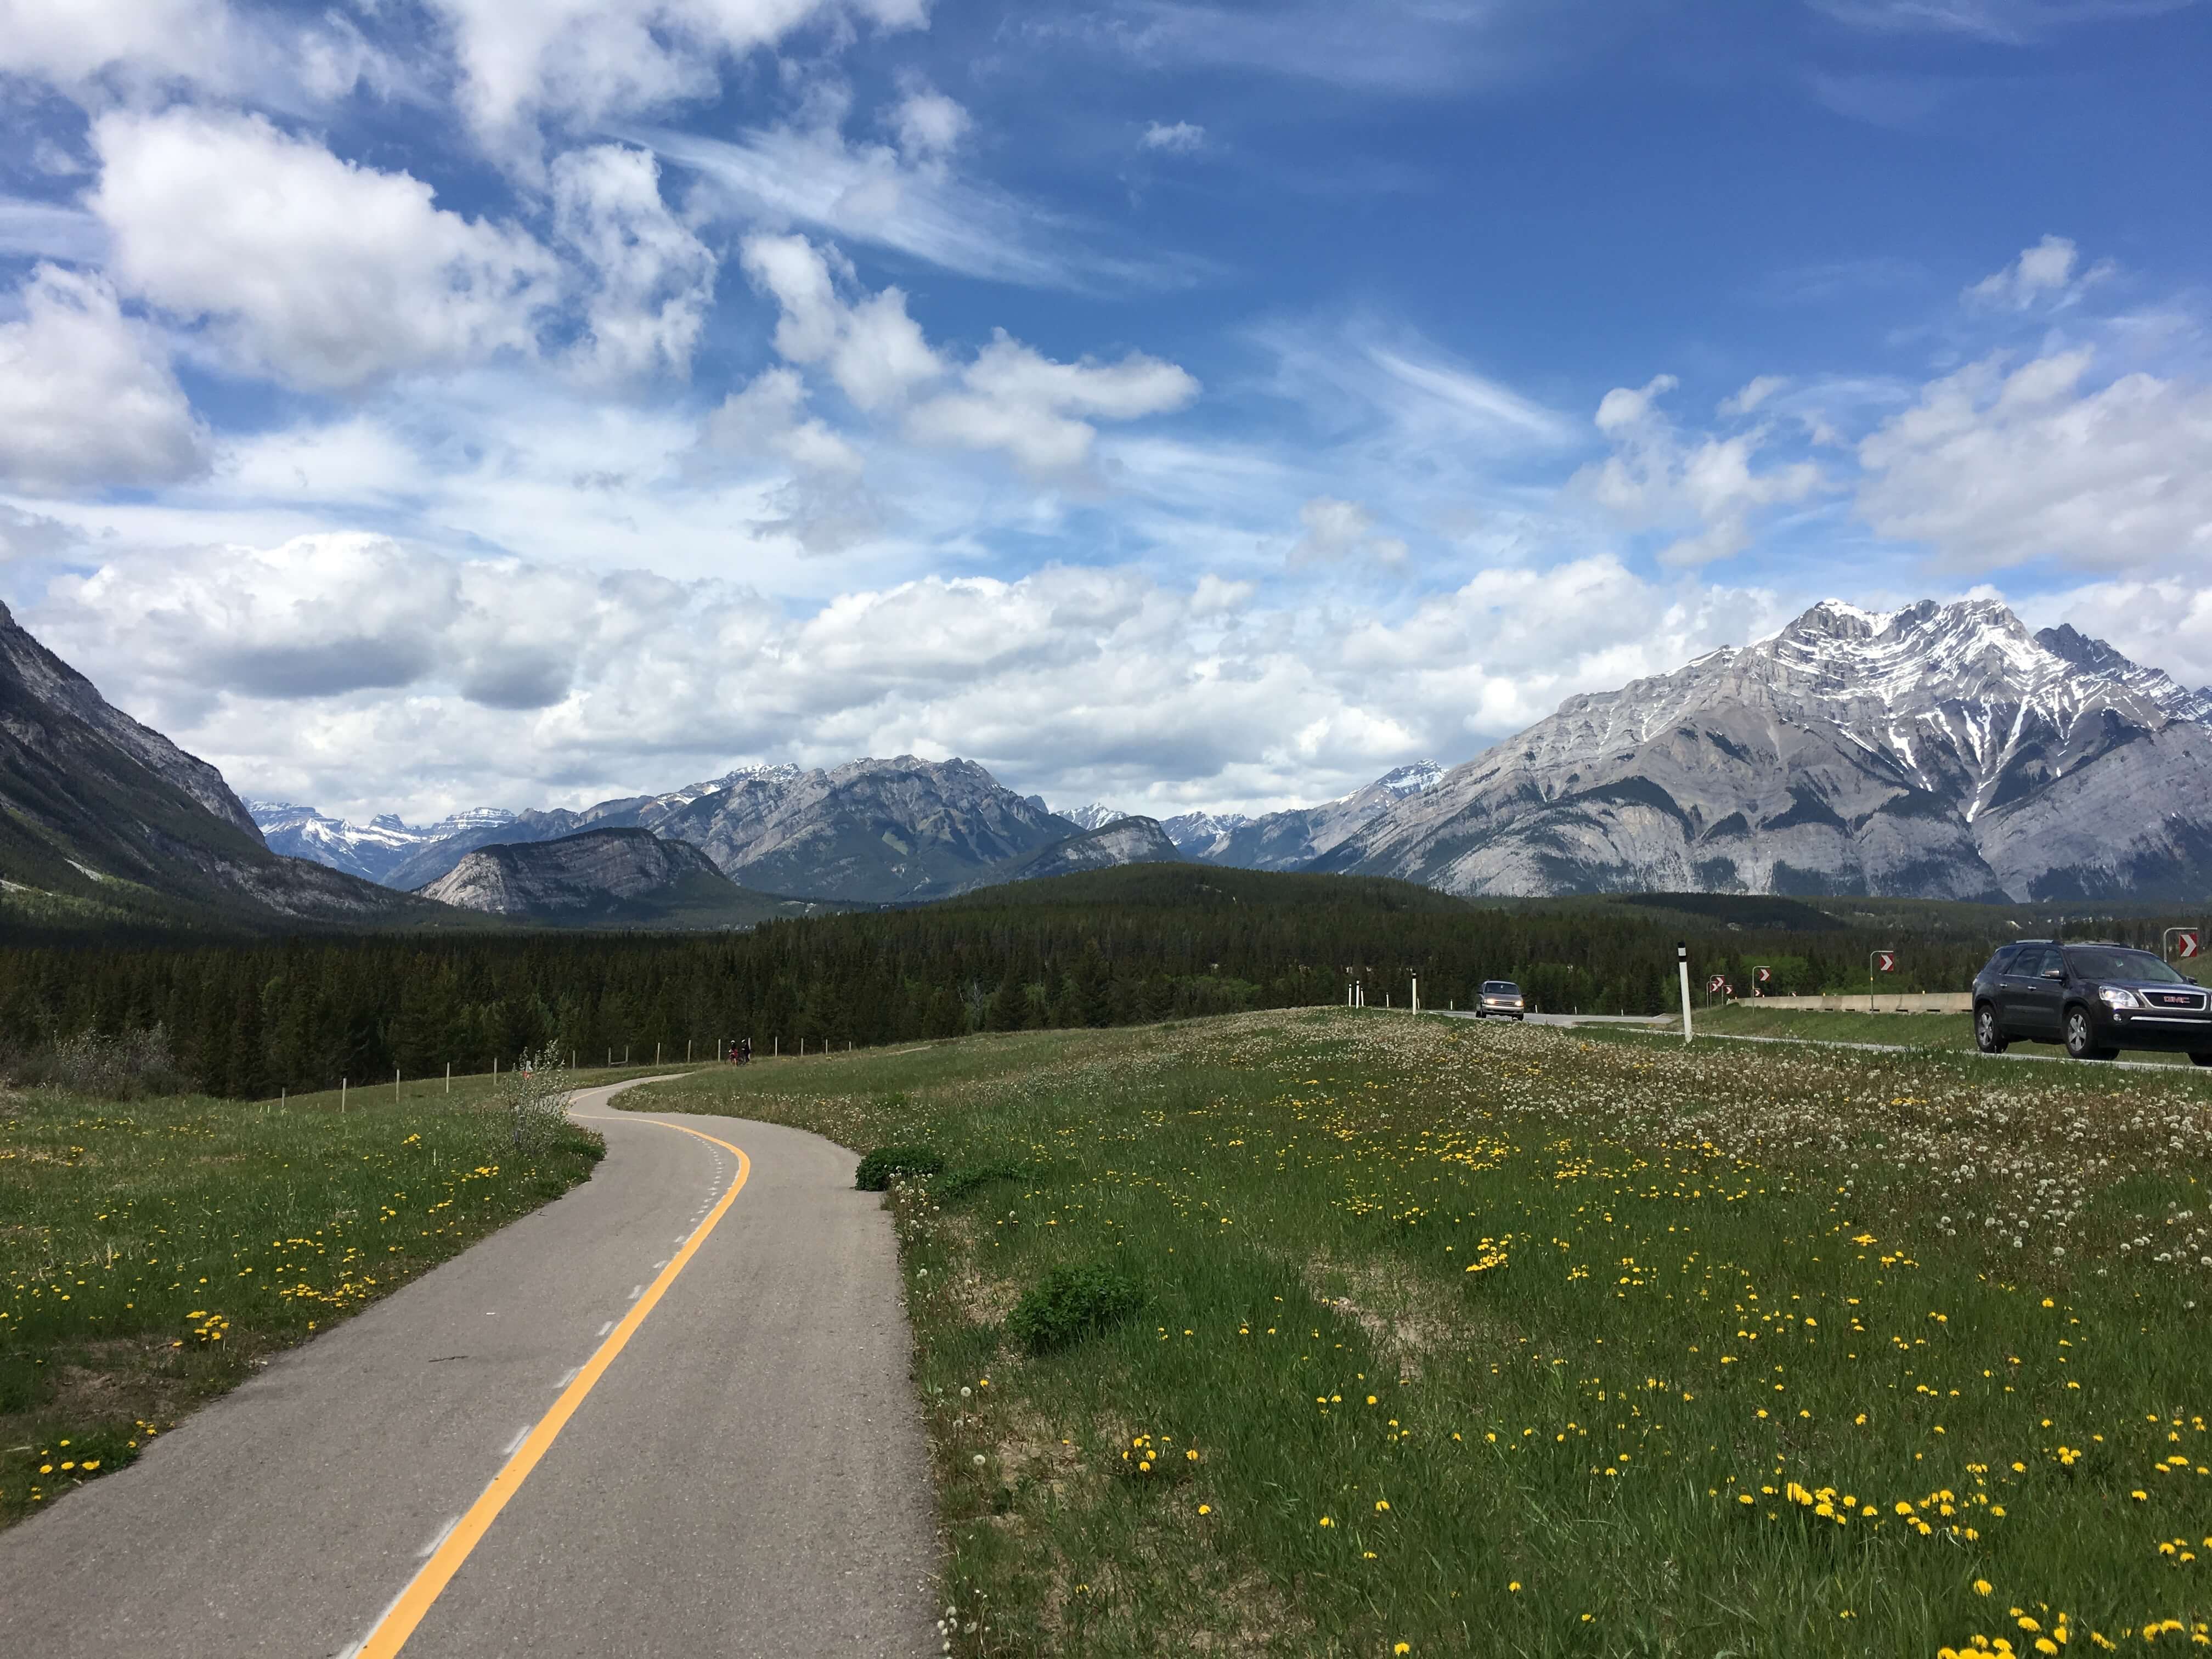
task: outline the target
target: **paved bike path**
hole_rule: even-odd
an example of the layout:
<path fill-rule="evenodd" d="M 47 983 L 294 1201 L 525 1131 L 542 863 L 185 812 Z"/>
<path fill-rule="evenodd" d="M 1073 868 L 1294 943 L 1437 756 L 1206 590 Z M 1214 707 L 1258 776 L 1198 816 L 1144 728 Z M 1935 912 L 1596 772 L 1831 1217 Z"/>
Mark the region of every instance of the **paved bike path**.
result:
<path fill-rule="evenodd" d="M 613 1087 L 580 1092 L 574 1109 L 607 1137 L 609 1153 L 590 1181 L 298 1350 L 161 1437 L 137 1462 L 0 1537 L 0 1647 L 49 1659 L 99 1656 L 343 1656 L 393 1639 L 388 1611 L 428 1564 L 452 1570 L 399 1648 L 409 1659 L 503 1654 L 917 1656 L 936 1651 L 933 1511 L 890 1222 L 874 1196 L 852 1190 L 853 1155 L 817 1137 L 774 1125 L 609 1110 Z M 453 1560 L 480 1499 L 526 1445 L 542 1453 L 459 1564 Z M 628 1328 L 627 1340 L 593 1379 L 594 1356 Z M 569 1413 L 547 1444 L 544 1425 L 557 1403 Z"/>

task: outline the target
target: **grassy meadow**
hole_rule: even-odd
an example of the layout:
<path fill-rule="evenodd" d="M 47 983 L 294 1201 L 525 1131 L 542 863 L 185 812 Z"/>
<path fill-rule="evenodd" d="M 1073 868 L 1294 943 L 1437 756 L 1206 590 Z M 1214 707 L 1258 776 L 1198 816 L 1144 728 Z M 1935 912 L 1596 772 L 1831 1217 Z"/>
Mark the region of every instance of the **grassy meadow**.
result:
<path fill-rule="evenodd" d="M 2212 1447 L 2203 1297 L 2212 1286 L 2212 1085 L 2195 1076 L 1728 1043 L 1683 1048 L 1634 1031 L 1549 1030 L 1324 1009 L 1107 1031 L 1023 1033 L 699 1074 L 651 1091 L 651 1105 L 799 1123 L 858 1149 L 922 1145 L 942 1155 L 943 1174 L 892 1191 L 945 1536 L 953 1654 L 1921 1656 L 2212 1643 Z M 1054 1268 L 1097 1266 L 1127 1275 L 1145 1297 L 1138 1315 L 1057 1352 L 1033 1355 L 1006 1334 L 1016 1301 Z"/>
<path fill-rule="evenodd" d="M 1971 1018 L 1967 1013 L 1910 1013 L 1763 1008 L 1748 1003 L 1695 1011 L 1692 1028 L 1697 1034 L 1720 1034 L 1843 1042 L 1863 1042 L 1967 1052 L 1975 1048 Z M 2014 1040 L 2010 1043 L 2010 1054 L 2066 1060 L 2063 1045 Z M 2126 1060 L 2191 1066 L 2185 1054 L 2128 1049 L 2121 1057 Z M 1679 1020 L 1673 1030 L 1679 1039 Z"/>
<path fill-rule="evenodd" d="M 490 1078 L 459 1078 L 447 1095 L 441 1080 L 349 1090 L 343 1109 L 337 1092 L 252 1103 L 192 1097 L 100 1102 L 45 1089 L 0 1091 L 0 1526 L 17 1520 L 85 1481 L 124 1466 L 185 1412 L 242 1381 L 274 1352 L 304 1340 L 586 1178 L 602 1150 L 597 1136 L 568 1126 L 528 1155 L 517 1158 Z M 617 1072 L 579 1078 L 592 1083 L 632 1074 Z"/>

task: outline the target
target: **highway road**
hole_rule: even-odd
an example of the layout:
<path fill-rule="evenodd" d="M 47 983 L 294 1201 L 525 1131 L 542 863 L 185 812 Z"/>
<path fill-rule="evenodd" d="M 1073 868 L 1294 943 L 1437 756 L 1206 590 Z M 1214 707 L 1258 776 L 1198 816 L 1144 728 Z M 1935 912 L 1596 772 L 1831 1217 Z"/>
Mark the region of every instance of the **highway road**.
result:
<path fill-rule="evenodd" d="M 39 1658 L 486 1656 L 845 1656 L 903 1659 L 937 1652 L 936 1550 L 925 1442 L 912 1398 L 894 1237 L 876 1196 L 852 1190 L 853 1156 L 819 1138 L 768 1124 L 611 1110 L 615 1087 L 580 1092 L 573 1109 L 606 1135 L 610 1152 L 591 1181 L 302 1347 L 161 1437 L 137 1461 L 0 1537 L 0 1651 Z"/>

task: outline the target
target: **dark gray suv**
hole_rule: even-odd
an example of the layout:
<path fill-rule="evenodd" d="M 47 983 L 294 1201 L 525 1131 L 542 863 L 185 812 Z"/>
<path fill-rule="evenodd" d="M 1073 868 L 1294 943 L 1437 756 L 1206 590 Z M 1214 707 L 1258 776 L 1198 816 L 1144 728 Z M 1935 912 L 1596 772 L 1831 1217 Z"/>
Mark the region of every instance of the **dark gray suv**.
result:
<path fill-rule="evenodd" d="M 2002 1054 L 2014 1039 L 2061 1043 L 2077 1060 L 2111 1060 L 2124 1048 L 2185 1052 L 2199 1066 L 2212 1066 L 2212 1012 L 2206 991 L 2151 952 L 2110 943 L 2066 943 L 2030 940 L 2001 948 L 1978 974 L 1972 988 L 1976 1044 L 1984 1053 Z"/>

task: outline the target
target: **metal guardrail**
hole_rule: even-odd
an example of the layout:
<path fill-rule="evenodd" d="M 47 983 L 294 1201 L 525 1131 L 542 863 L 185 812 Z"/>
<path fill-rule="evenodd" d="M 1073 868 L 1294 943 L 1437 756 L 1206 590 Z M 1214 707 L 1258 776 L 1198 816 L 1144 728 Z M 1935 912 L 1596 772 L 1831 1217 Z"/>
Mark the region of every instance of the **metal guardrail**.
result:
<path fill-rule="evenodd" d="M 1865 994 L 1770 997 L 1732 1000 L 1733 1006 L 1801 1011 L 1966 1013 L 1972 1011 L 1972 992 L 1875 994 L 1871 999 Z"/>

